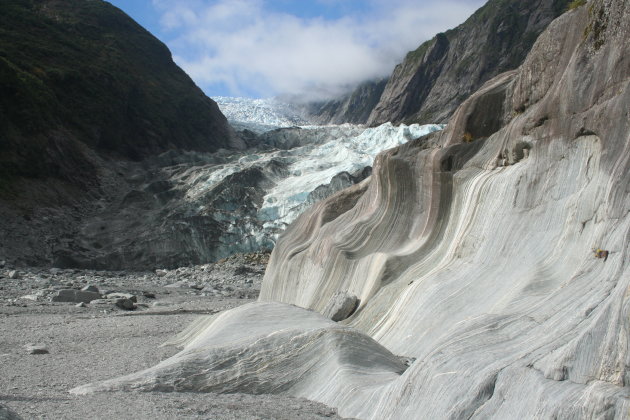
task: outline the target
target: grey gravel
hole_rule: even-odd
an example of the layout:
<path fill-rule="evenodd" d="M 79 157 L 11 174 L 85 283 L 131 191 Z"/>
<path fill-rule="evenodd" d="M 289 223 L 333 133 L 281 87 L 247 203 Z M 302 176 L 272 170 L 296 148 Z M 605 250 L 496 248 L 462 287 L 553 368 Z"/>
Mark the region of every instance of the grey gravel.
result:
<path fill-rule="evenodd" d="M 154 272 L 108 272 L 88 270 L 62 270 L 52 277 L 48 269 L 23 268 L 23 280 L 4 279 L 0 292 L 0 404 L 7 406 L 25 419 L 100 419 L 127 418 L 159 420 L 172 419 L 212 419 L 223 420 L 302 419 L 306 420 L 339 419 L 335 409 L 308 400 L 272 395 L 173 393 L 106 393 L 83 396 L 70 395 L 67 390 L 83 384 L 116 377 L 152 366 L 178 352 L 177 347 L 159 347 L 202 314 L 213 314 L 257 299 L 267 256 L 234 256 L 219 263 L 169 270 L 161 278 Z M 60 287 L 69 283 L 77 290 L 89 284 L 104 290 L 114 290 L 137 296 L 137 310 L 129 311 L 115 307 L 113 299 L 99 299 L 79 308 L 73 303 L 50 302 Z M 172 288 L 163 287 L 185 278 L 193 284 L 225 291 L 227 295 L 215 296 L 187 286 Z M 50 353 L 43 357 L 34 357 L 23 350 L 31 343 L 45 343 Z M 19 299 L 26 293 L 43 295 L 38 302 Z M 256 273 L 236 274 L 237 268 L 245 264 Z M 42 284 L 42 272 L 51 278 Z M 252 278 L 252 284 L 245 283 Z"/>

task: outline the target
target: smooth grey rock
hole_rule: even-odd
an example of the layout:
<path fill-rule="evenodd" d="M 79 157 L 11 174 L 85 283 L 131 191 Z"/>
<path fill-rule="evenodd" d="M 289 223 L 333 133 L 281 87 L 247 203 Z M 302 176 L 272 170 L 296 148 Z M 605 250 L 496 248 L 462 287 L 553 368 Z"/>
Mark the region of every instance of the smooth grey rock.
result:
<path fill-rule="evenodd" d="M 8 272 L 8 277 L 11 279 L 18 279 L 20 278 L 20 274 L 16 270 L 12 270 Z"/>
<path fill-rule="evenodd" d="M 115 299 L 96 299 L 92 301 L 91 300 L 90 305 L 104 305 L 109 304 L 113 305 L 117 302 L 116 301 Z"/>
<path fill-rule="evenodd" d="M 45 346 L 39 345 L 30 344 L 26 346 L 26 351 L 30 354 L 36 355 L 47 354 L 49 353 L 48 349 Z"/>
<path fill-rule="evenodd" d="M 96 286 L 92 285 L 86 285 L 80 290 L 84 291 L 89 292 L 99 293 L 99 289 Z"/>
<path fill-rule="evenodd" d="M 76 303 L 75 307 L 83 308 L 87 306 L 84 302 L 81 302 L 77 304 Z"/>
<path fill-rule="evenodd" d="M 39 296 L 34 294 L 31 294 L 27 295 L 21 296 L 21 299 L 36 301 L 38 301 L 39 297 Z"/>
<path fill-rule="evenodd" d="M 124 299 L 129 300 L 133 303 L 137 303 L 137 296 L 134 295 L 129 293 L 113 292 L 115 293 L 110 293 L 105 296 L 108 299 Z"/>
<path fill-rule="evenodd" d="M 163 277 L 167 275 L 168 274 L 168 270 L 161 269 L 157 269 L 156 268 L 155 273 L 158 277 Z"/>
<path fill-rule="evenodd" d="M 143 297 L 144 297 L 148 299 L 155 299 L 156 297 L 156 296 L 153 292 L 143 291 L 142 293 Z"/>
<path fill-rule="evenodd" d="M 52 297 L 52 302 L 64 302 L 79 303 L 77 302 L 89 303 L 94 300 L 102 298 L 100 297 L 102 296 L 98 293 L 87 291 L 78 290 L 72 289 L 64 289 L 58 291 L 57 295 Z"/>
<path fill-rule="evenodd" d="M 374 172 L 364 192 L 355 185 L 317 204 L 295 221 L 276 243 L 263 283 L 259 301 L 282 301 L 322 312 L 337 291 L 352 290 L 362 299 L 361 309 L 348 324 L 371 336 L 388 349 L 416 360 L 396 383 L 381 387 L 355 381 L 348 394 L 331 394 L 328 382 L 301 381 L 305 395 L 339 408 L 341 416 L 374 419 L 442 418 L 490 419 L 560 418 L 565 419 L 627 418 L 630 411 L 627 326 L 630 318 L 630 274 L 628 238 L 630 223 L 630 51 L 630 2 L 622 0 L 593 0 L 557 18 L 538 39 L 521 67 L 493 78 L 459 107 L 444 131 L 383 152 L 374 160 Z M 593 256 L 592 246 L 612 251 L 605 264 Z M 336 368 L 327 378 L 343 376 L 343 368 Z M 499 157 L 507 166 L 496 166 Z"/>
<path fill-rule="evenodd" d="M 322 313 L 326 317 L 336 322 L 343 320 L 347 318 L 354 313 L 360 302 L 356 296 L 346 291 L 335 293 L 331 298 L 329 303 Z"/>

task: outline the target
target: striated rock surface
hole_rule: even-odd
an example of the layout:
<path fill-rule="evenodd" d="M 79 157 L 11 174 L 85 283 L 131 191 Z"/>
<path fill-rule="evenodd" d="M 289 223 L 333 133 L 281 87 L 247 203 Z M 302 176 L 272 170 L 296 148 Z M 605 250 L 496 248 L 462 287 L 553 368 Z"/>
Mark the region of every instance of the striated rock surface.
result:
<path fill-rule="evenodd" d="M 630 50 L 626 40 L 630 32 L 630 5 L 625 1 L 597 0 L 561 16 L 544 32 L 519 70 L 494 78 L 459 108 L 447 130 L 378 155 L 370 185 L 355 186 L 324 201 L 296 221 L 275 248 L 261 291 L 261 300 L 278 300 L 321 311 L 336 292 L 347 290 L 361 298 L 361 307 L 348 323 L 370 335 L 393 352 L 418 358 L 401 379 L 379 391 L 381 399 L 360 409 L 342 398 L 327 403 L 340 405 L 342 414 L 365 418 L 409 418 L 418 412 L 429 418 L 625 418 L 630 410 L 629 342 L 628 337 L 630 270 L 628 262 L 630 237 Z M 606 262 L 595 257 L 592 248 L 612 250 Z"/>
<path fill-rule="evenodd" d="M 181 391 L 264 394 L 270 393 L 300 395 L 325 378 L 329 386 L 321 397 L 328 398 L 335 394 L 343 394 L 350 397 L 356 392 L 347 385 L 358 382 L 384 385 L 398 378 L 406 368 L 398 358 L 370 338 L 348 327 L 342 326 L 314 312 L 281 303 L 250 303 L 213 317 L 207 317 L 194 324 L 170 344 L 185 344 L 182 351 L 152 368 L 120 378 L 79 387 L 70 391 L 75 394 L 84 394 L 99 391 L 129 390 L 174 392 Z"/>
<path fill-rule="evenodd" d="M 564 0 L 547 0 L 521 1 L 491 0 L 457 28 L 437 35 L 407 55 L 402 63 L 395 68 L 379 100 L 366 121 L 370 125 L 377 125 L 387 121 L 397 123 L 406 122 L 445 122 L 461 103 L 484 83 L 500 73 L 518 67 L 523 61 L 537 37 L 553 19 L 563 12 L 568 2 Z"/>
<path fill-rule="evenodd" d="M 282 393 L 310 398 L 339 408 L 340 415 L 365 419 L 450 418 L 493 418 L 624 419 L 630 411 L 630 302 L 630 44 L 630 4 L 622 0 L 594 0 L 556 19 L 537 41 L 521 68 L 490 80 L 457 110 L 448 128 L 379 154 L 374 163 L 372 178 L 321 201 L 295 221 L 273 250 L 258 302 L 194 324 L 178 340 L 186 345 L 180 354 L 138 374 L 74 389 L 76 393 L 118 389 Z M 355 314 L 338 325 L 317 315 L 338 291 L 356 295 L 361 302 Z M 609 250 L 608 260 L 596 258 L 592 248 Z"/>

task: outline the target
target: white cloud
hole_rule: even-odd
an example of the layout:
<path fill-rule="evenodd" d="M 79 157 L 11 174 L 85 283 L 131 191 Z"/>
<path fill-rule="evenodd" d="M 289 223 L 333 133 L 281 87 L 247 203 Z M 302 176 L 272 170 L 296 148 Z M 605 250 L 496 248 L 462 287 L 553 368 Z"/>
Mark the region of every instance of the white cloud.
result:
<path fill-rule="evenodd" d="M 264 0 L 185 0 L 176 2 L 152 0 L 162 14 L 161 23 L 172 39 L 168 42 L 178 62 L 202 88 L 212 95 L 212 87 L 227 85 L 231 95 L 251 95 L 268 96 L 287 94 L 313 96 L 339 92 L 364 80 L 388 75 L 408 50 L 414 49 L 423 41 L 464 21 L 484 0 L 419 1 L 415 0 L 366 0 L 364 9 L 354 14 L 327 20 L 323 18 L 300 18 L 289 14 L 271 10 Z M 317 0 L 330 6 L 345 0 Z"/>

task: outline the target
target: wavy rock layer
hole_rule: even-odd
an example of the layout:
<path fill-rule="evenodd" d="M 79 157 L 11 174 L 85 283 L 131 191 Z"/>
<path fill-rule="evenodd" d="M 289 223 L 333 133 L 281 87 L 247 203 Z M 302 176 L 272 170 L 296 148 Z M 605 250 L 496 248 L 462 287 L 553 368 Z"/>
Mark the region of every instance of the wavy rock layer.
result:
<path fill-rule="evenodd" d="M 259 303 L 223 314 L 208 326 L 197 324 L 181 338 L 188 344 L 182 353 L 143 373 L 77 390 L 142 389 L 290 393 L 339 407 L 340 415 L 368 419 L 448 418 L 626 418 L 630 412 L 629 340 L 630 306 L 630 85 L 630 3 L 619 0 L 596 0 L 557 19 L 539 39 L 520 70 L 495 77 L 458 109 L 449 128 L 378 155 L 372 177 L 317 204 L 290 227 L 273 251 Z M 358 296 L 360 307 L 341 327 L 305 309 L 265 301 L 275 300 L 322 311 L 338 291 Z M 405 372 L 389 352 L 407 356 L 410 366 Z M 594 257 L 592 246 L 611 251 L 606 261 Z"/>
<path fill-rule="evenodd" d="M 382 386 L 399 378 L 406 367 L 402 361 L 372 339 L 348 327 L 339 325 L 314 312 L 281 303 L 252 303 L 214 317 L 206 318 L 195 324 L 182 334 L 180 341 L 173 343 L 186 344 L 181 352 L 152 368 L 120 378 L 75 388 L 72 393 L 83 394 L 99 391 L 126 390 L 157 391 L 186 391 L 232 393 L 236 392 L 256 394 L 271 393 L 310 394 L 322 381 L 328 384 L 317 398 L 329 400 L 336 395 L 344 395 L 351 400 L 356 392 L 350 385 L 360 383 L 372 386 Z"/>
<path fill-rule="evenodd" d="M 542 35 L 520 69 L 493 79 L 459 108 L 447 130 L 378 155 L 372 179 L 323 201 L 293 224 L 274 250 L 261 292 L 261 300 L 278 300 L 321 311 L 336 292 L 345 290 L 359 297 L 362 305 L 348 323 L 371 336 L 393 352 L 418 358 L 401 379 L 388 385 L 377 402 L 365 402 L 360 408 L 341 397 L 326 402 L 341 407 L 340 413 L 363 418 L 411 418 L 419 412 L 426 418 L 533 418 L 625 417 L 629 411 L 628 336 L 629 319 L 630 165 L 630 50 L 628 46 L 630 6 L 624 1 L 599 0 L 561 16 Z M 593 257 L 592 247 L 611 250 L 607 261 Z"/>

